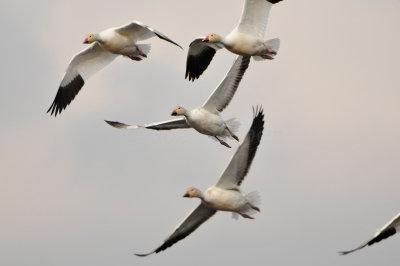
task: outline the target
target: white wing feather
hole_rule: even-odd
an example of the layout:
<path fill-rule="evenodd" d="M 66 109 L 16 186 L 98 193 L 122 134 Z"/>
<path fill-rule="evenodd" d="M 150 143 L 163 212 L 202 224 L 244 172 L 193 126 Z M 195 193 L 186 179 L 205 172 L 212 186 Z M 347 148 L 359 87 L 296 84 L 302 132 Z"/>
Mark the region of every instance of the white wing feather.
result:
<path fill-rule="evenodd" d="M 134 42 L 145 40 L 156 36 L 164 40 L 176 45 L 182 49 L 183 49 L 181 46 L 173 41 L 165 35 L 158 31 L 140 22 L 136 21 L 130 23 L 117 28 L 113 29 L 120 34 L 127 36 L 133 40 L 134 40 Z"/>
<path fill-rule="evenodd" d="M 81 76 L 85 81 L 91 76 L 103 68 L 114 60 L 118 55 L 112 53 L 103 48 L 98 42 L 95 42 L 89 46 L 89 47 L 75 55 L 72 59 L 62 80 L 61 87 L 67 86 L 77 75 L 81 75 Z"/>
<path fill-rule="evenodd" d="M 133 129 L 144 128 L 158 130 L 166 130 L 177 129 L 190 128 L 190 127 L 187 123 L 185 118 L 184 117 L 182 118 L 174 119 L 166 121 L 143 125 L 130 125 L 115 121 L 109 121 L 105 120 L 105 122 L 112 126 L 116 128 L 123 129 Z"/>
<path fill-rule="evenodd" d="M 204 108 L 211 112 L 215 113 L 220 112 L 229 104 L 233 97 L 246 70 L 249 64 L 250 60 L 250 56 L 238 56 L 234 62 L 234 63 L 225 77 L 206 101 L 203 105 Z"/>
<path fill-rule="evenodd" d="M 236 31 L 254 36 L 261 40 L 264 38 L 270 10 L 273 4 L 265 0 L 246 0 L 245 3 L 242 15 L 238 24 L 234 31 Z"/>

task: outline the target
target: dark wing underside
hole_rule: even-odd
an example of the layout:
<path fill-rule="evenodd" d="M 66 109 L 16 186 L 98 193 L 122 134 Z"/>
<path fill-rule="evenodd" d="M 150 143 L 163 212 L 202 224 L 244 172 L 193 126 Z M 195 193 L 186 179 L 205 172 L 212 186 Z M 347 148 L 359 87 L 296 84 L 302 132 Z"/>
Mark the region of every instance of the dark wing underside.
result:
<path fill-rule="evenodd" d="M 135 254 L 135 255 L 143 257 L 154 253 L 158 253 L 168 248 L 173 245 L 177 242 L 183 239 L 194 231 L 203 223 L 216 213 L 216 210 L 211 209 L 207 207 L 202 204 L 200 204 L 197 208 L 193 210 L 181 224 L 177 226 L 174 232 L 165 240 L 163 244 L 153 251 L 149 253 L 141 254 Z"/>
<path fill-rule="evenodd" d="M 264 116 L 262 108 L 257 108 L 254 112 L 254 116 L 252 124 L 250 129 L 241 145 L 239 146 L 228 165 L 222 174 L 216 186 L 226 189 L 238 188 L 241 184 L 247 174 L 249 170 L 256 153 L 258 147 L 260 143 L 263 132 L 264 126 Z"/>
<path fill-rule="evenodd" d="M 400 213 L 396 215 L 396 216 L 380 229 L 378 231 L 372 238 L 365 242 L 363 244 L 356 248 L 348 251 L 340 251 L 339 254 L 344 255 L 348 254 L 361 249 L 367 246 L 368 245 L 369 246 L 379 242 L 397 233 L 400 229 Z"/>
<path fill-rule="evenodd" d="M 339 251 L 340 255 L 345 255 L 361 249 L 367 246 L 367 245 L 369 246 L 379 242 L 397 233 L 395 228 L 388 228 L 388 229 L 383 231 L 374 237 L 369 240 L 358 247 L 354 249 L 346 251 Z"/>
<path fill-rule="evenodd" d="M 382 232 L 377 236 L 366 243 L 369 245 L 369 246 L 375 243 L 377 243 L 397 233 L 395 228 L 390 228 Z"/>

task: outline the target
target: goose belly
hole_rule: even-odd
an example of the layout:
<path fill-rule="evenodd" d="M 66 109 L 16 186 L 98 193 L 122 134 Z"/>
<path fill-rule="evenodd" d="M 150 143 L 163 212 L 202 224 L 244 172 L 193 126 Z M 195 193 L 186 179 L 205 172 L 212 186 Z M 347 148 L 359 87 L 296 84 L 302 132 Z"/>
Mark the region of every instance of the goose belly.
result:
<path fill-rule="evenodd" d="M 104 38 L 101 44 L 109 51 L 116 54 L 126 55 L 130 55 L 136 53 L 136 48 L 133 42 L 130 38 L 127 37 L 114 32 L 111 33 L 111 32 L 106 35 L 109 38 Z"/>
<path fill-rule="evenodd" d="M 191 114 L 187 120 L 190 126 L 192 127 L 199 132 L 203 134 L 210 135 L 221 135 L 224 131 L 226 127 L 225 124 L 224 120 L 219 116 L 208 112 L 207 113 L 203 111 L 197 111 L 192 113 Z"/>
<path fill-rule="evenodd" d="M 250 56 L 258 54 L 263 47 L 263 43 L 259 40 L 253 36 L 245 34 L 239 33 L 238 33 L 230 37 L 228 35 L 228 39 L 226 47 L 228 50 L 236 54 L 244 56 L 245 55 L 250 55 Z"/>
<path fill-rule="evenodd" d="M 239 191 L 233 190 L 228 190 L 214 187 L 207 190 L 205 196 L 205 200 L 208 205 L 212 208 L 217 210 L 226 211 L 237 211 L 243 208 L 243 207 L 247 202 L 245 198 Z"/>

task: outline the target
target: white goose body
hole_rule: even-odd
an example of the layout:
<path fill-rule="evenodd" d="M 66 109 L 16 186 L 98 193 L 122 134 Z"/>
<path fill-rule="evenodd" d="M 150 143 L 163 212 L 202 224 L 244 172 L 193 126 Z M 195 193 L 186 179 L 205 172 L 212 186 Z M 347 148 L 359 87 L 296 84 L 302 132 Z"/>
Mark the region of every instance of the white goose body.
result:
<path fill-rule="evenodd" d="M 247 174 L 254 158 L 258 147 L 260 143 L 264 127 L 264 115 L 262 109 L 257 108 L 254 113 L 253 122 L 243 142 L 238 148 L 220 177 L 216 184 L 208 188 L 203 194 L 198 188 L 190 187 L 182 197 L 194 198 L 198 198 L 202 201 L 174 230 L 172 234 L 166 238 L 160 246 L 151 252 L 142 254 L 134 254 L 138 256 L 147 256 L 154 253 L 158 253 L 170 247 L 190 234 L 211 217 L 218 211 L 227 211 L 232 212 L 232 218 L 238 218 L 240 214 L 243 218 L 254 219 L 250 214 L 261 211 L 257 206 L 258 198 L 256 193 L 252 192 L 245 195 L 240 192 L 239 187 Z"/>
<path fill-rule="evenodd" d="M 236 190 L 231 190 L 222 188 L 215 186 L 211 186 L 213 187 L 208 188 L 204 194 L 203 202 L 209 207 L 216 210 L 224 211 L 239 212 L 246 208 L 248 201 L 244 195 L 240 191 Z"/>
<path fill-rule="evenodd" d="M 224 121 L 220 114 L 228 105 L 232 99 L 247 68 L 250 61 L 250 56 L 238 56 L 231 68 L 221 82 L 204 103 L 204 104 L 190 111 L 184 108 L 179 106 L 174 109 L 171 114 L 173 116 L 181 116 L 180 118 L 166 121 L 143 125 L 129 125 L 115 121 L 105 121 L 112 126 L 121 129 L 131 129 L 144 128 L 156 130 L 168 130 L 175 129 L 192 128 L 202 134 L 210 136 L 218 141 L 223 145 L 230 148 L 230 146 L 225 142 L 224 138 L 231 138 L 239 140 L 235 133 L 239 125 L 239 123 L 234 119 L 229 119 Z"/>
<path fill-rule="evenodd" d="M 99 43 L 107 50 L 113 53 L 127 56 L 138 55 L 137 48 L 135 44 L 136 42 L 135 37 L 127 35 L 123 35 L 114 30 L 116 28 L 110 28 L 99 33 L 96 38 Z"/>
<path fill-rule="evenodd" d="M 71 60 L 62 80 L 54 100 L 47 112 L 50 112 L 56 116 L 64 110 L 72 101 L 89 78 L 94 74 L 113 61 L 119 55 L 125 56 L 136 61 L 140 61 L 146 57 L 150 50 L 150 44 L 136 43 L 153 37 L 157 37 L 180 47 L 179 45 L 161 33 L 139 22 L 135 21 L 119 27 L 115 27 L 104 30 L 97 34 L 88 34 L 83 43 L 91 45 L 75 55 Z"/>
<path fill-rule="evenodd" d="M 252 56 L 255 60 L 259 61 L 267 59 L 273 59 L 280 47 L 280 40 L 277 38 L 265 41 L 264 36 L 271 6 L 283 0 L 245 0 L 242 15 L 237 26 L 227 35 L 224 37 L 214 33 L 209 34 L 204 38 L 197 38 L 190 43 L 187 57 L 185 77 L 192 81 L 199 78 L 207 68 L 214 56 L 217 50 L 224 48 L 235 54 L 243 56 Z"/>
<path fill-rule="evenodd" d="M 206 135 L 215 136 L 229 136 L 225 122 L 219 114 L 212 113 L 201 107 L 198 107 L 194 109 L 185 113 L 185 117 L 187 122 L 192 128 L 201 133 Z"/>
<path fill-rule="evenodd" d="M 252 35 L 236 31 L 234 31 L 221 40 L 221 44 L 228 50 L 233 53 L 240 55 L 247 55 L 252 56 L 261 55 L 265 54 L 268 47 L 263 43 L 265 42 L 261 40 Z"/>

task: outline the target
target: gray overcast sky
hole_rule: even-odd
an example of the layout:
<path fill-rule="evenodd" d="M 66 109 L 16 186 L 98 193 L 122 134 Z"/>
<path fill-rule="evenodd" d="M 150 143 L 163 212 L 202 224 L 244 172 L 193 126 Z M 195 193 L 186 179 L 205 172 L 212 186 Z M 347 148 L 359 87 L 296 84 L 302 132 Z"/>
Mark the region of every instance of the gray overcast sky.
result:
<path fill-rule="evenodd" d="M 188 186 L 205 189 L 216 182 L 238 145 L 232 140 L 233 149 L 228 149 L 192 130 L 157 132 L 147 130 L 121 131 L 104 124 L 104 119 L 140 124 L 166 120 L 176 105 L 193 108 L 202 103 L 221 80 L 232 64 L 235 56 L 225 51 L 218 52 L 208 70 L 194 83 L 184 80 L 186 52 L 162 40 L 151 38 L 152 49 L 147 60 L 140 62 L 119 58 L 92 77 L 67 109 L 55 118 L 45 113 L 53 100 L 64 72 L 72 56 L 85 47 L 82 42 L 86 34 L 138 20 L 160 31 L 187 49 L 192 39 L 212 32 L 227 34 L 237 24 L 244 0 L 160 1 L 17 1 L 0 2 L 1 42 L 2 47 L 0 105 L 0 265 L 169 265 L 208 264 L 244 265 L 398 265 L 400 237 L 396 236 L 348 256 L 338 256 L 337 251 L 353 248 L 366 240 L 399 211 L 400 161 L 400 48 L 400 2 L 396 0 L 283 1 L 272 9 L 265 38 L 281 37 L 281 48 L 275 60 L 251 63 L 233 100 L 223 114 L 224 118 L 237 117 L 241 123 L 239 138 L 243 139 L 251 123 L 253 105 L 262 104 L 266 114 L 266 125 L 263 138 L 251 169 L 242 187 L 244 191 L 258 190 L 262 197 L 261 211 L 254 220 L 232 220 L 229 213 L 219 213 L 190 236 L 164 252 L 145 258 L 138 258 L 132 253 L 150 251 L 158 246 L 180 221 L 198 204 L 197 200 L 181 198 Z"/>

